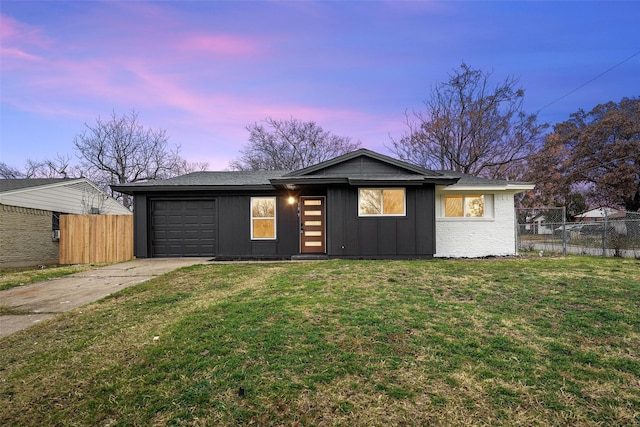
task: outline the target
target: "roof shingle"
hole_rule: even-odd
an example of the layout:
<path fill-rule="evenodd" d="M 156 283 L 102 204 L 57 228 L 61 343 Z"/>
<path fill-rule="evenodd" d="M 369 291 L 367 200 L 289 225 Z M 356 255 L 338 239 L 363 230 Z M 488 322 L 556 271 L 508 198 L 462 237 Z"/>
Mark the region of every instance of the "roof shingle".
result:
<path fill-rule="evenodd" d="M 118 185 L 117 187 L 127 188 L 140 187 L 154 187 L 161 186 L 165 187 L 178 186 L 245 186 L 270 185 L 270 179 L 281 177 L 289 171 L 201 171 L 162 180 L 155 180 Z"/>
<path fill-rule="evenodd" d="M 65 178 L 34 178 L 30 179 L 0 179 L 0 192 L 10 191 L 39 186 L 53 184 L 65 181 L 70 181 L 73 179 Z"/>

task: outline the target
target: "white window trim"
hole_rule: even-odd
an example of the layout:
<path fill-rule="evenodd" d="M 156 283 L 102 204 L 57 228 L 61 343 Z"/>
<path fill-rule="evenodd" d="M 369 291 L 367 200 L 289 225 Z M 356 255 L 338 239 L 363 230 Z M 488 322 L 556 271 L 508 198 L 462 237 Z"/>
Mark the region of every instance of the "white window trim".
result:
<path fill-rule="evenodd" d="M 251 240 L 259 241 L 272 240 L 277 240 L 277 198 L 274 196 L 267 196 L 265 197 L 250 197 L 250 232 Z M 269 199 L 273 200 L 274 206 L 274 217 L 253 217 L 253 199 Z M 254 237 L 254 219 L 260 220 L 261 219 L 273 219 L 274 223 L 274 237 L 268 237 L 264 238 L 258 237 Z"/>
<path fill-rule="evenodd" d="M 406 217 L 406 188 L 404 187 L 358 187 L 358 205 L 357 207 L 358 211 L 358 217 Z M 362 214 L 360 211 L 360 190 L 377 190 L 381 191 L 388 190 L 403 190 L 404 197 L 403 198 L 403 214 L 386 214 L 382 213 L 378 214 Z M 384 206 L 383 204 L 382 209 L 384 212 Z M 384 198 L 382 202 L 384 203 Z"/>

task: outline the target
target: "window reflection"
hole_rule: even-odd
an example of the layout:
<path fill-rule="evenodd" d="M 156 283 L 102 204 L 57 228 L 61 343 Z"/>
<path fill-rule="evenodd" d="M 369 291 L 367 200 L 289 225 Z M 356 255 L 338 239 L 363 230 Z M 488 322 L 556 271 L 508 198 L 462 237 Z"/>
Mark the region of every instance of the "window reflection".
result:
<path fill-rule="evenodd" d="M 372 216 L 381 215 L 398 216 L 405 215 L 405 188 L 399 188 L 383 189 L 381 188 L 361 188 L 359 191 L 359 216 Z"/>
<path fill-rule="evenodd" d="M 445 195 L 445 217 L 485 217 L 485 202 L 484 195 L 471 196 L 469 195 Z"/>
<path fill-rule="evenodd" d="M 256 197 L 251 199 L 251 239 L 273 239 L 276 237 L 275 230 L 276 197 Z"/>

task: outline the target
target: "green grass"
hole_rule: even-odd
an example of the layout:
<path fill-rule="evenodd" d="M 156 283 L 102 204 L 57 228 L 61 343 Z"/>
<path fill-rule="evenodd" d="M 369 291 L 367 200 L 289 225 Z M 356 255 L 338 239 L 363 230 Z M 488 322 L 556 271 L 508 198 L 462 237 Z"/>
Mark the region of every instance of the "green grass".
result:
<path fill-rule="evenodd" d="M 107 425 L 116 426 L 179 425 L 489 425 L 561 426 L 639 425 L 640 419 L 640 262 L 634 260 L 583 258 L 462 261 L 334 261 L 311 263 L 217 264 L 195 266 L 173 272 L 0 340 L 0 425 Z"/>
<path fill-rule="evenodd" d="M 48 266 L 41 268 L 22 268 L 0 269 L 0 291 L 37 282 L 48 280 L 76 273 L 88 270 L 95 268 L 100 265 L 90 264 L 84 264 L 82 265 Z"/>

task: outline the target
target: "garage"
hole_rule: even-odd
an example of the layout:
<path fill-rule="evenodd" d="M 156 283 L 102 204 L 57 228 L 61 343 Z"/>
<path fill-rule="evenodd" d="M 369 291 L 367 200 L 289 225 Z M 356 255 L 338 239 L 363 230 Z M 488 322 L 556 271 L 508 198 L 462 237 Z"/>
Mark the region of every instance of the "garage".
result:
<path fill-rule="evenodd" d="M 202 256 L 215 256 L 217 232 L 216 228 L 217 220 L 216 199 L 190 200 L 177 200 L 152 200 L 150 205 L 151 211 L 151 223 L 150 228 L 151 242 L 151 257 L 179 257 Z"/>

